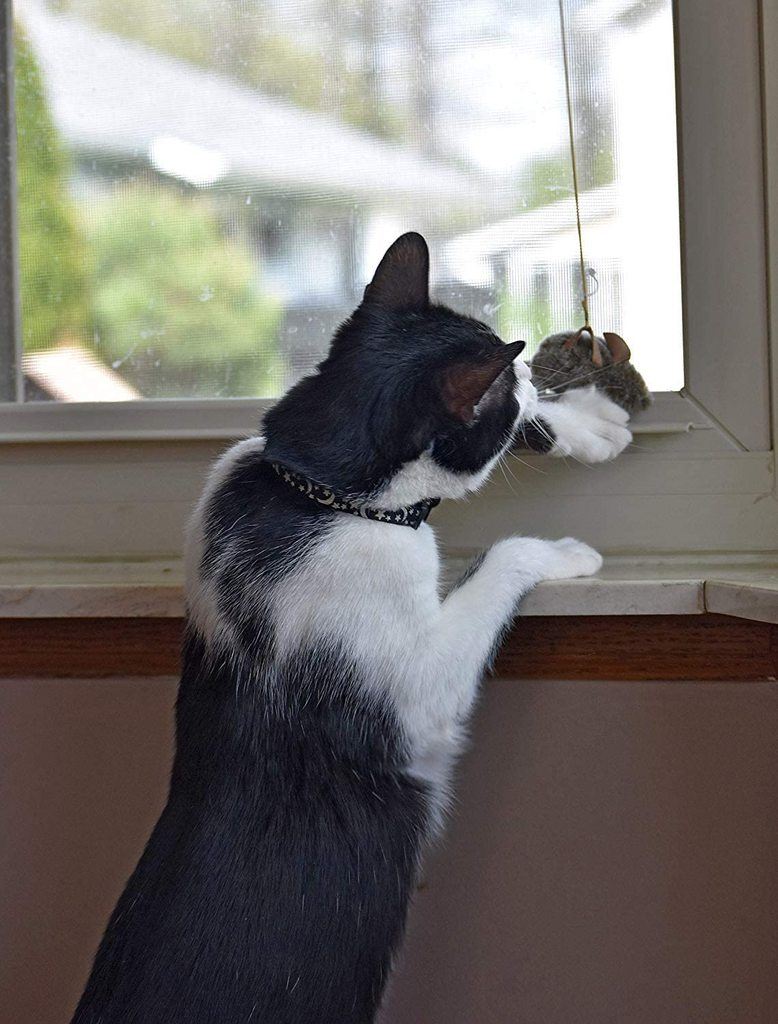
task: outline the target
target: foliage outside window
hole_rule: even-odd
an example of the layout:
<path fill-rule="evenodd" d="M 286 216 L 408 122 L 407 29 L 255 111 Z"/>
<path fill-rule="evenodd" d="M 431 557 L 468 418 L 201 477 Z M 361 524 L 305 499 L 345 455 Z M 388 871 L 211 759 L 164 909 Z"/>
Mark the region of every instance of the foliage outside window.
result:
<path fill-rule="evenodd" d="M 304 0 L 292 9 L 280 0 L 247 5 L 228 0 L 160 0 L 17 0 L 16 12 L 18 166 L 24 367 L 27 399 L 274 397 L 319 360 L 337 323 L 354 307 L 381 251 L 396 234 L 413 227 L 430 237 L 437 297 L 494 325 L 506 339 L 525 337 L 531 353 L 546 333 L 579 324 L 581 294 L 572 272 L 576 251 L 557 1 L 493 0 L 467 8 L 450 0 Z M 677 390 L 683 382 L 671 0 L 567 0 L 583 211 L 589 263 L 597 275 L 592 305 L 595 324 L 627 335 L 637 363 L 655 389 Z M 659 339 L 643 317 L 644 281 L 663 295 L 664 329 Z"/>

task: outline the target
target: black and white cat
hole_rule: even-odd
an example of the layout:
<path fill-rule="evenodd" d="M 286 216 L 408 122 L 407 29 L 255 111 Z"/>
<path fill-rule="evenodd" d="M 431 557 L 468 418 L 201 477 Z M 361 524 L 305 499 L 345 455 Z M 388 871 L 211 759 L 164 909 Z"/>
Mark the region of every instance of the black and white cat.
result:
<path fill-rule="evenodd" d="M 424 845 L 441 824 L 454 765 L 485 667 L 523 595 L 539 581 L 596 573 L 601 556 L 582 542 L 513 537 L 494 545 L 445 599 L 439 592 L 439 554 L 426 515 L 438 498 L 460 498 L 480 486 L 519 430 L 524 443 L 587 460 L 613 457 L 630 442 L 625 413 L 593 391 L 568 395 L 545 409 L 518 354 L 524 343 L 504 344 L 487 326 L 428 301 L 428 249 L 420 235 L 407 233 L 388 250 L 354 315 L 337 331 L 328 357 L 265 416 L 264 435 L 240 442 L 216 464 L 190 526 L 188 542 L 188 622 L 177 711 L 177 747 L 167 805 L 109 923 L 74 1024 L 367 1024 L 374 1018 L 399 941 Z"/>

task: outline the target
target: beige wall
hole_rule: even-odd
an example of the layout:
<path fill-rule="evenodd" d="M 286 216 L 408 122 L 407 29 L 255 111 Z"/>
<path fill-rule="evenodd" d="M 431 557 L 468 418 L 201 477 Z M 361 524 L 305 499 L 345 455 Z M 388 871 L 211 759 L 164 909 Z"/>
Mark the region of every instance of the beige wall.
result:
<path fill-rule="evenodd" d="M 384 1020 L 395 1024 L 776 1024 L 778 1009 L 778 684 L 576 683 L 493 681 L 488 685 L 460 782 L 458 805 L 446 842 L 428 863 L 426 888 L 417 896 L 403 962 L 395 979 Z M 64 1024 L 76 1000 L 101 928 L 164 798 L 175 684 L 167 680 L 30 681 L 0 680 L 0 893 L 0 1024 Z"/>

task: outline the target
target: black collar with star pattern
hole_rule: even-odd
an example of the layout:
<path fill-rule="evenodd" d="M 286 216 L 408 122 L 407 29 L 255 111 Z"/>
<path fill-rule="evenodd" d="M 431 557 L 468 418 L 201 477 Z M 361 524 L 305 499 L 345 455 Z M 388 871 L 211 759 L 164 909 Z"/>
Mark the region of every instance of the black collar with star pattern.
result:
<path fill-rule="evenodd" d="M 344 512 L 366 519 L 417 529 L 427 518 L 431 510 L 440 503 L 438 498 L 425 500 L 397 509 L 385 509 L 375 508 L 354 500 L 339 495 L 329 487 L 309 479 L 278 462 L 269 460 L 268 464 L 282 481 L 300 494 L 321 505 L 336 511 Z"/>

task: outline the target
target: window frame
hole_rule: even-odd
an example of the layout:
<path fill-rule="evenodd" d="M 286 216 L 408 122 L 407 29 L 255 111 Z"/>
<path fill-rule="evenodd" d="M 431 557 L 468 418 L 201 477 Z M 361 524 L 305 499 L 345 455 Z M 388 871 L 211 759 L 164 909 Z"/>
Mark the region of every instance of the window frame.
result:
<path fill-rule="evenodd" d="M 16 151 L 14 101 L 13 9 L 11 0 L 0 0 L 0 115 L 0 362 L 9 366 L 10 372 L 6 375 L 0 375 L 0 403 L 16 403 L 21 397 L 21 370 L 17 356 L 19 340 L 21 336 L 18 269 L 18 242 L 15 211 L 16 201 Z"/>
<path fill-rule="evenodd" d="M 775 521 L 774 464 L 771 439 L 769 311 L 774 318 L 776 303 L 768 304 L 768 211 L 778 224 L 778 148 L 767 111 L 778 117 L 778 18 L 763 0 L 743 0 L 736 16 L 726 0 L 674 0 L 686 382 L 682 392 L 660 394 L 652 411 L 636 423 L 639 444 L 614 466 L 588 471 L 544 463 L 538 510 L 563 493 L 569 515 L 565 532 L 575 530 L 608 550 L 696 550 L 695 538 L 676 521 L 683 508 L 691 511 L 700 494 L 726 494 L 728 514 L 719 531 L 703 530 L 700 537 L 715 550 L 778 550 L 778 528 L 769 526 L 768 507 Z M 95 501 L 106 499 L 111 508 L 133 506 L 146 522 L 146 541 L 127 535 L 117 519 L 85 539 L 44 514 L 31 517 L 46 534 L 45 543 L 13 527 L 0 542 L 0 556 L 70 554 L 151 556 L 178 551 L 182 517 L 153 516 L 156 488 L 142 474 L 189 467 L 184 500 L 190 503 L 217 448 L 213 442 L 237 439 L 255 430 L 268 401 L 236 399 L 97 403 L 0 403 L 0 452 L 4 453 L 6 486 L 0 489 L 0 517 L 30 509 L 44 498 L 46 479 L 54 489 L 51 508 L 91 520 Z M 18 286 L 13 229 L 12 76 L 0 70 L 3 109 L 0 113 L 0 272 L 0 313 L 11 334 L 18 329 Z M 516 497 L 509 482 L 497 479 L 479 504 L 489 529 L 480 528 L 472 512 L 442 511 L 444 536 L 458 549 L 472 548 L 515 524 L 517 507 L 527 523 L 532 483 Z M 660 532 L 622 492 L 631 487 L 646 491 L 664 522 Z M 614 493 L 625 499 L 626 521 L 604 536 L 601 523 Z M 139 505 L 102 470 L 109 462 L 146 494 Z M 647 282 L 646 310 L 661 331 L 661 296 L 651 296 Z M 11 0 L 2 0 L 7 44 L 1 54 L 10 61 Z M 772 498 L 755 518 L 750 508 L 763 495 Z M 773 292 L 778 285 L 777 258 L 769 262 Z M 690 485 L 685 488 L 676 471 L 681 462 Z M 64 462 L 72 472 L 64 477 L 56 469 Z M 627 483 L 638 467 L 642 482 Z M 733 360 L 731 339 L 737 339 L 737 357 Z"/>

